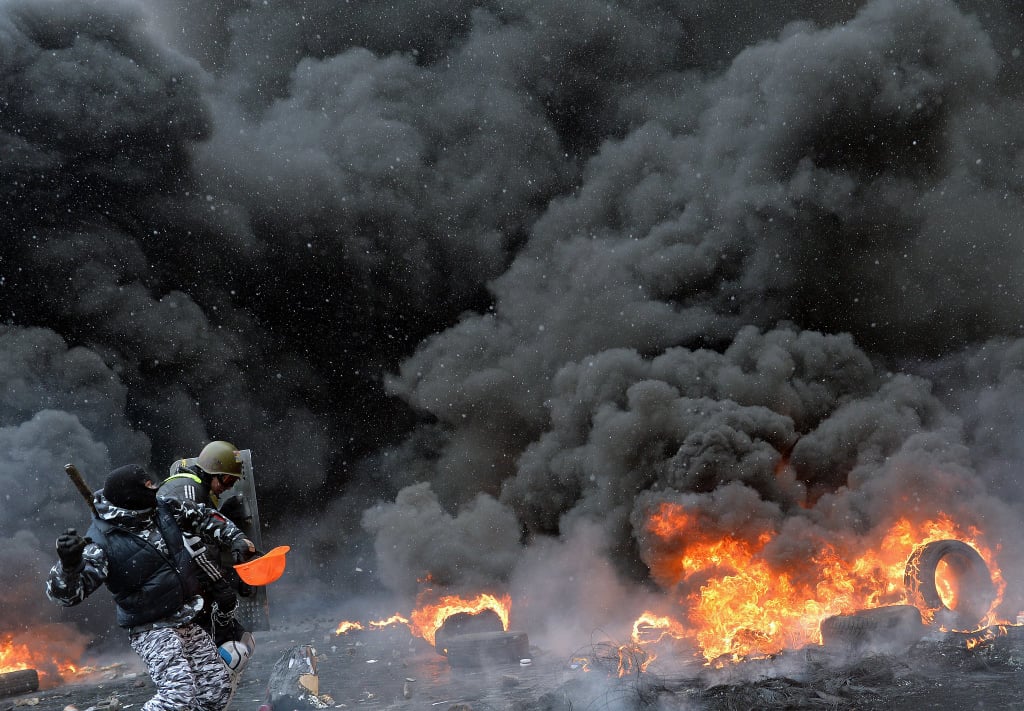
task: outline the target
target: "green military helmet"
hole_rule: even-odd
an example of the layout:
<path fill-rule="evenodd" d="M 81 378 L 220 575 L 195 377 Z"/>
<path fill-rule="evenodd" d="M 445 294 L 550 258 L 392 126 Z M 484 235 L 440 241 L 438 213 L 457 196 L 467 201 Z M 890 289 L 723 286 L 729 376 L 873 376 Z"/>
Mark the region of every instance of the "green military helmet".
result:
<path fill-rule="evenodd" d="M 201 451 L 196 460 L 196 464 L 209 474 L 232 476 L 239 478 L 243 477 L 241 458 L 239 452 L 235 446 L 229 442 L 223 441 L 214 441 L 207 444 Z"/>

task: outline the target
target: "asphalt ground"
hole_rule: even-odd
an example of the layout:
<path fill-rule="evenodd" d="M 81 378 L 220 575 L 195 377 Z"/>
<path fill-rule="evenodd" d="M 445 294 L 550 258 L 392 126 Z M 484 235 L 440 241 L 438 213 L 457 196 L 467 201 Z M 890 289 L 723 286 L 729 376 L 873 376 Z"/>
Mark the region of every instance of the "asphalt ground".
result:
<path fill-rule="evenodd" d="M 404 711 L 581 711 L 785 709 L 915 710 L 922 709 L 1024 709 L 1024 632 L 1018 628 L 969 650 L 961 637 L 931 636 L 898 653 L 875 654 L 867 650 L 851 655 L 817 647 L 711 669 L 690 659 L 660 658 L 644 672 L 633 672 L 620 679 L 606 650 L 588 645 L 567 656 L 530 647 L 530 663 L 488 663 L 478 667 L 452 668 L 446 658 L 402 627 L 334 635 L 334 620 L 306 621 L 256 633 L 257 650 L 227 711 L 257 711 L 266 700 L 275 664 L 298 649 L 315 649 L 317 694 L 305 693 L 300 702 L 273 711 L 291 711 L 296 708 L 397 709 Z M 128 646 L 124 655 L 55 688 L 0 699 L 0 711 L 26 708 L 38 711 L 76 711 L 141 708 L 154 688 Z"/>

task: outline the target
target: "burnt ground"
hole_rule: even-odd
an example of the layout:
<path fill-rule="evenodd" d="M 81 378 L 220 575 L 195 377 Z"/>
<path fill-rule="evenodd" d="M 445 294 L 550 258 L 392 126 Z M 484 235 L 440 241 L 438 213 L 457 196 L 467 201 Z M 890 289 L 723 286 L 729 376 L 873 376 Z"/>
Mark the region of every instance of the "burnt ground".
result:
<path fill-rule="evenodd" d="M 530 664 L 498 663 L 453 669 L 433 648 L 398 627 L 335 637 L 331 621 L 292 624 L 257 633 L 258 649 L 228 710 L 256 711 L 265 699 L 275 663 L 303 644 L 317 650 L 319 693 L 290 708 L 324 708 L 465 711 L 691 710 L 788 709 L 912 710 L 931 709 L 1024 709 L 1024 628 L 1010 626 L 1005 633 L 968 650 L 965 635 L 931 635 L 906 648 L 883 653 L 860 650 L 852 652 L 816 647 L 713 669 L 689 660 L 670 664 L 664 654 L 644 671 L 618 678 L 609 646 L 587 646 L 570 655 L 553 655 L 531 646 Z M 102 708 L 113 697 L 121 709 L 139 708 L 152 693 L 152 685 L 127 646 L 124 658 L 104 665 L 87 676 L 57 688 L 0 699 L 0 711 L 25 707 L 38 711 Z"/>

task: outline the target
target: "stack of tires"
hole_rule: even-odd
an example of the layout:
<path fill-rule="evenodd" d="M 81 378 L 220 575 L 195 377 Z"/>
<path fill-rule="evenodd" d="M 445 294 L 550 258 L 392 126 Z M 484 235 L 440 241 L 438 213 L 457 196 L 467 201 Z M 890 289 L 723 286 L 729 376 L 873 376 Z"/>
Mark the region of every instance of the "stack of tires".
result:
<path fill-rule="evenodd" d="M 820 625 L 823 644 L 832 649 L 896 652 L 911 646 L 925 635 L 930 627 L 943 630 L 972 631 L 982 626 L 996 597 L 996 590 L 987 564 L 975 548 L 959 540 L 943 539 L 917 547 L 908 559 L 904 581 L 909 604 L 885 606 L 827 618 Z M 955 603 L 951 599 L 952 607 L 947 605 L 940 593 L 937 577 L 940 563 L 948 567 L 948 575 L 955 583 Z"/>

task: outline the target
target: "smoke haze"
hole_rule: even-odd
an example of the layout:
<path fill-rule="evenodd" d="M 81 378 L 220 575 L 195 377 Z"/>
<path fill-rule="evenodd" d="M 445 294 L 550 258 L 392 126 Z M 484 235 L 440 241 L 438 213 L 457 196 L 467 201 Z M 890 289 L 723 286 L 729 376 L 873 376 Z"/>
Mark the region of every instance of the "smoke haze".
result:
<path fill-rule="evenodd" d="M 534 1 L 178 3 L 173 0 L 1 0 L 0 159 L 3 241 L 0 250 L 0 479 L 7 493 L 0 533 L 14 576 L 0 613 L 6 630 L 57 621 L 101 635 L 112 622 L 104 599 L 90 611 L 56 611 L 42 593 L 55 537 L 68 525 L 86 526 L 87 511 L 61 470 L 73 460 L 96 488 L 116 465 L 139 462 L 157 474 L 214 438 L 252 449 L 266 541 L 293 546 L 280 609 L 307 611 L 381 588 L 409 603 L 425 581 L 458 593 L 497 585 L 528 601 L 512 612 L 524 629 L 558 617 L 583 634 L 627 620 L 646 599 L 677 584 L 653 572 L 667 552 L 645 532 L 644 521 L 661 502 L 684 503 L 713 531 L 776 534 L 764 555 L 778 562 L 803 561 L 821 540 L 847 551 L 875 543 L 897 518 L 947 515 L 983 531 L 1007 578 L 1005 615 L 1024 610 L 1019 462 L 1024 454 L 1024 130 L 1020 8 L 1008 0 L 746 3 Z"/>

